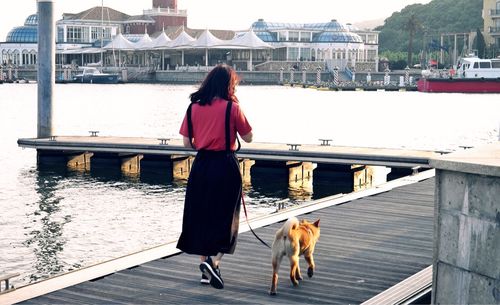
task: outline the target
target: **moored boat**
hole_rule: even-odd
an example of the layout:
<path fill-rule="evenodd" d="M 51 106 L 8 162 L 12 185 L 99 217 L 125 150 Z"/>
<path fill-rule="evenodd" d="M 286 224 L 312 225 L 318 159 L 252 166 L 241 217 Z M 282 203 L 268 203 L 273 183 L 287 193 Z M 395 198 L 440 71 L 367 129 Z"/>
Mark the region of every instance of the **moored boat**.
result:
<path fill-rule="evenodd" d="M 455 70 L 451 68 L 448 72 L 422 71 L 422 77 L 417 83 L 418 92 L 446 92 L 469 93 L 500 93 L 500 59 L 481 59 L 475 56 L 461 58 Z"/>
<path fill-rule="evenodd" d="M 76 74 L 73 78 L 73 82 L 78 83 L 86 83 L 107 84 L 118 84 L 119 80 L 118 74 L 104 73 L 100 71 L 94 67 L 84 67 L 80 73 Z"/>

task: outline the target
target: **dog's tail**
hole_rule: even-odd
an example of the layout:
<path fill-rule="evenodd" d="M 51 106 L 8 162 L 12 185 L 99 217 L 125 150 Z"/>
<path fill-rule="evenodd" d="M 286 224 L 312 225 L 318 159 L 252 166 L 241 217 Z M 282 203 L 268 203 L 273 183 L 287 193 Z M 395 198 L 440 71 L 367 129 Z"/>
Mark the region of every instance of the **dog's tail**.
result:
<path fill-rule="evenodd" d="M 299 228 L 299 220 L 295 217 L 291 217 L 293 218 L 289 218 L 285 223 L 283 227 L 283 236 L 286 236 L 290 238 L 290 232 Z"/>

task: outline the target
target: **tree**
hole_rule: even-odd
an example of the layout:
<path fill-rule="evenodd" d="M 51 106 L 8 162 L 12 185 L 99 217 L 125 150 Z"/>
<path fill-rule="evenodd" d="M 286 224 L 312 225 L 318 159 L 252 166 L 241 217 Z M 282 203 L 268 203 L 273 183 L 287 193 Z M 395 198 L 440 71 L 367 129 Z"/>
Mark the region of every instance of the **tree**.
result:
<path fill-rule="evenodd" d="M 408 58 L 407 62 L 409 67 L 413 66 L 412 65 L 413 45 L 413 41 L 415 33 L 419 31 L 422 27 L 421 23 L 420 22 L 416 17 L 417 16 L 413 13 L 412 13 L 405 24 L 404 25 L 404 30 L 408 32 L 409 33 L 408 52 Z"/>
<path fill-rule="evenodd" d="M 476 44 L 475 45 L 478 52 L 478 57 L 481 58 L 485 58 L 486 52 L 486 45 L 484 37 L 481 32 L 479 28 L 477 28 L 476 40 Z"/>

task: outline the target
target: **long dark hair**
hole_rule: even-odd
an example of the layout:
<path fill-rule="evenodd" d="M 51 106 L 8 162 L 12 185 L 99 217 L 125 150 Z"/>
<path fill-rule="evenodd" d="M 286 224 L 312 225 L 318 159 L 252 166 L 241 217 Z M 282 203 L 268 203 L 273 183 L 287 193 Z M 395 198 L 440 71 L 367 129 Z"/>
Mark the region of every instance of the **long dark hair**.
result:
<path fill-rule="evenodd" d="M 191 94 L 190 97 L 191 102 L 195 102 L 201 105 L 210 105 L 212 100 L 216 97 L 229 101 L 238 103 L 238 99 L 235 95 L 235 87 L 239 82 L 239 78 L 235 71 L 229 66 L 225 64 L 220 64 L 210 71 L 202 83 L 199 89 Z"/>

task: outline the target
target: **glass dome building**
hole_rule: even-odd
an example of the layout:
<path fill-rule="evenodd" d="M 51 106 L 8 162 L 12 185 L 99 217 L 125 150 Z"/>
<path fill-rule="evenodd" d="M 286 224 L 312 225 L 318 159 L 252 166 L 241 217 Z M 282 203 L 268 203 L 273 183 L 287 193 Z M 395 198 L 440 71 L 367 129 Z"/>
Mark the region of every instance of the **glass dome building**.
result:
<path fill-rule="evenodd" d="M 6 42 L 11 43 L 37 43 L 38 35 L 38 17 L 37 13 L 32 15 L 28 16 L 23 26 L 13 28 L 7 35 Z"/>
<path fill-rule="evenodd" d="M 328 22 L 322 23 L 307 23 L 303 24 L 291 23 L 284 23 L 266 22 L 262 18 L 252 24 L 252 29 L 259 38 L 275 47 L 272 58 L 275 60 L 290 61 L 328 61 L 333 65 L 343 68 L 349 65 L 354 66 L 354 62 L 371 62 L 375 63 L 378 52 L 373 52 L 373 50 L 378 50 L 378 43 L 370 45 L 366 43 L 366 39 L 367 31 L 361 31 L 350 24 L 345 25 L 334 19 Z M 378 38 L 378 32 L 370 31 L 370 35 L 376 35 Z"/>

